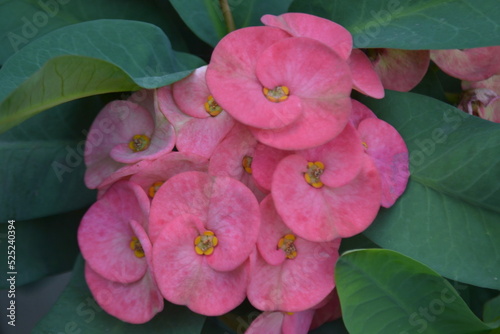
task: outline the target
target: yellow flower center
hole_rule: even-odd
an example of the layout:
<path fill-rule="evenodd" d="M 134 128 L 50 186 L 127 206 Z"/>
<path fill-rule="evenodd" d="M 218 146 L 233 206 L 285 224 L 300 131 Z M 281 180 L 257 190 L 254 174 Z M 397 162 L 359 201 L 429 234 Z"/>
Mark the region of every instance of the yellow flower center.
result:
<path fill-rule="evenodd" d="M 367 143 L 363 141 L 362 144 L 365 150 L 369 148 L 368 147 Z"/>
<path fill-rule="evenodd" d="M 218 240 L 214 233 L 211 231 L 204 231 L 201 235 L 197 236 L 194 241 L 195 248 L 195 252 L 199 255 L 209 255 L 213 253 L 214 249 L 217 245 L 218 244 Z"/>
<path fill-rule="evenodd" d="M 153 198 L 158 190 L 164 182 L 162 181 L 158 181 L 154 183 L 153 183 L 148 190 L 148 193 L 149 197 Z"/>
<path fill-rule="evenodd" d="M 306 173 L 304 173 L 304 177 L 306 182 L 315 188 L 319 188 L 323 187 L 324 184 L 320 181 L 320 176 L 323 174 L 325 166 L 322 162 L 316 161 L 318 162 L 308 162 L 308 169 Z"/>
<path fill-rule="evenodd" d="M 141 258 L 145 256 L 145 254 L 141 244 L 137 237 L 133 236 L 131 240 L 129 246 L 130 244 L 130 248 L 133 250 L 136 257 Z"/>
<path fill-rule="evenodd" d="M 138 152 L 146 150 L 149 146 L 151 141 L 149 137 L 145 135 L 134 135 L 132 139 L 129 143 L 128 145 L 130 149 L 134 152 Z"/>
<path fill-rule="evenodd" d="M 278 241 L 277 249 L 282 249 L 285 253 L 287 258 L 290 259 L 294 259 L 297 255 L 297 250 L 294 244 L 294 242 L 296 239 L 295 235 L 291 234 L 288 234 L 284 236 Z"/>
<path fill-rule="evenodd" d="M 289 88 L 285 86 L 278 86 L 273 89 L 270 89 L 265 87 L 263 88 L 263 92 L 265 96 L 269 101 L 274 102 L 280 102 L 284 101 L 288 98 L 289 94 Z"/>
<path fill-rule="evenodd" d="M 210 116 L 214 117 L 220 114 L 223 110 L 217 103 L 214 99 L 212 95 L 209 95 L 207 98 L 207 103 L 206 101 L 204 105 L 205 109 Z"/>
<path fill-rule="evenodd" d="M 243 160 L 242 161 L 242 166 L 244 169 L 248 174 L 252 174 L 252 170 L 251 166 L 253 159 L 252 157 L 248 156 L 244 156 Z"/>

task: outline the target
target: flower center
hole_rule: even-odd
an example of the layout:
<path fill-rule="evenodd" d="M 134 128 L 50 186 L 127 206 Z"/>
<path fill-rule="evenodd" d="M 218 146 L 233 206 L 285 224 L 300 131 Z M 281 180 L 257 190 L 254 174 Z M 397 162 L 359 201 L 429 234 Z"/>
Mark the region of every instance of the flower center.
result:
<path fill-rule="evenodd" d="M 263 92 L 267 99 L 272 102 L 280 102 L 284 101 L 288 98 L 289 94 L 289 88 L 285 86 L 278 86 L 273 89 L 270 89 L 265 87 L 263 88 Z"/>
<path fill-rule="evenodd" d="M 209 95 L 207 98 L 207 103 L 206 101 L 204 105 L 205 109 L 210 116 L 214 117 L 220 114 L 223 110 L 217 103 L 214 99 L 212 95 Z"/>
<path fill-rule="evenodd" d="M 322 162 L 316 161 L 318 162 L 308 162 L 308 166 L 307 164 L 308 169 L 306 173 L 304 173 L 304 177 L 307 183 L 314 187 L 315 188 L 320 188 L 324 185 L 320 180 L 320 176 L 323 174 L 325 166 Z"/>
<path fill-rule="evenodd" d="M 130 149 L 134 152 L 138 152 L 146 150 L 149 146 L 151 141 L 149 137 L 145 135 L 134 135 L 132 139 L 129 143 L 128 145 Z"/>
<path fill-rule="evenodd" d="M 368 148 L 368 147 L 367 143 L 363 141 L 362 144 L 365 150 L 369 149 Z"/>
<path fill-rule="evenodd" d="M 295 239 L 296 239 L 295 235 L 291 234 L 288 234 L 284 236 L 278 241 L 277 249 L 282 249 L 285 253 L 287 258 L 290 259 L 294 259 L 297 255 L 297 250 L 294 244 Z"/>
<path fill-rule="evenodd" d="M 249 156 L 244 156 L 244 157 L 242 161 L 242 166 L 244 169 L 248 174 L 252 174 L 252 170 L 251 166 L 253 158 Z"/>
<path fill-rule="evenodd" d="M 131 240 L 129 246 L 130 244 L 130 248 L 133 250 L 136 257 L 141 258 L 145 256 L 145 254 L 141 244 L 137 237 L 133 236 Z"/>
<path fill-rule="evenodd" d="M 211 231 L 204 231 L 201 235 L 197 236 L 194 241 L 195 248 L 195 252 L 200 255 L 209 255 L 213 253 L 214 249 L 217 245 L 218 244 L 218 240 L 214 233 Z"/>
<path fill-rule="evenodd" d="M 158 190 L 164 182 L 162 181 L 158 181 L 154 183 L 153 183 L 148 190 L 148 193 L 149 197 L 153 198 Z"/>

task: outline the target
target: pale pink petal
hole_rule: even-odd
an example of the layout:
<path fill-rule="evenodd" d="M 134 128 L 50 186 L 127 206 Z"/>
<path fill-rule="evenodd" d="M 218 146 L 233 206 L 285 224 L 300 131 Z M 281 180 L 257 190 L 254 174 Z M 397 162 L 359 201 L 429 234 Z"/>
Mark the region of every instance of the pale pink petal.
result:
<path fill-rule="evenodd" d="M 134 220 L 146 228 L 149 211 L 149 201 L 145 193 L 139 186 L 127 181 L 122 181 L 117 183 L 107 191 L 103 197 L 91 206 L 82 219 L 78 232 L 78 242 L 83 256 L 89 265 L 100 275 L 110 280 L 119 282 L 128 283 L 136 281 L 142 277 L 146 271 L 147 265 L 146 259 L 136 257 L 130 247 L 130 243 L 135 234 L 129 223 Z"/>
<path fill-rule="evenodd" d="M 359 124 L 358 131 L 360 132 L 362 141 L 367 145 L 366 152 L 373 160 L 377 168 L 381 178 L 382 192 L 382 198 L 381 205 L 387 208 L 393 205 L 406 188 L 409 176 L 409 163 L 408 150 L 404 141 L 400 134 L 389 124 L 379 119 L 370 118 L 364 120 Z"/>
<path fill-rule="evenodd" d="M 487 79 L 493 75 L 500 74 L 500 64 L 499 60 L 500 46 L 492 46 L 490 47 L 484 47 L 467 49 L 461 50 L 457 49 L 447 50 L 431 50 L 430 54 L 433 61 L 446 73 L 456 78 L 469 81 L 479 81 Z"/>
<path fill-rule="evenodd" d="M 308 334 L 309 330 L 315 311 L 313 309 L 309 309 L 304 311 L 298 312 L 291 314 L 285 314 L 283 323 L 282 328 L 283 333 L 292 334 Z"/>
<path fill-rule="evenodd" d="M 245 334 L 283 334 L 282 330 L 282 326 L 285 314 L 282 312 L 276 311 L 278 312 L 264 312 L 259 315 L 255 320 L 253 320 L 249 327 L 245 332 Z"/>
<path fill-rule="evenodd" d="M 301 13 L 286 13 L 278 16 L 270 15 L 265 15 L 260 19 L 265 25 L 279 28 L 284 30 L 293 36 L 298 37 L 308 37 L 319 41 L 330 47 L 344 59 L 347 59 L 350 55 L 353 43 L 351 34 L 342 26 L 329 20 L 312 15 Z"/>
<path fill-rule="evenodd" d="M 199 226 L 201 222 L 195 217 L 180 216 L 171 222 L 160 234 L 153 246 L 153 263 L 155 270 L 155 276 L 160 290 L 165 299 L 176 304 L 185 305 L 194 312 L 210 316 L 217 316 L 228 312 L 244 301 L 248 275 L 248 264 L 244 264 L 232 271 L 224 272 L 218 272 L 211 268 L 206 262 L 212 255 L 199 255 L 195 253 L 193 240 L 201 233 Z M 215 253 L 218 250 L 216 245 Z"/>
<path fill-rule="evenodd" d="M 350 57 L 348 60 L 351 70 L 353 83 L 353 89 L 354 89 L 368 96 L 379 99 L 383 98 L 385 94 L 384 87 L 377 73 L 373 67 L 373 65 L 369 59 L 363 51 L 359 49 L 353 49 Z"/>
<path fill-rule="evenodd" d="M 163 298 L 155 284 L 149 271 L 138 281 L 131 283 L 120 283 L 107 280 L 94 271 L 87 263 L 85 269 L 85 278 L 89 288 L 97 303 L 109 314 L 125 322 L 136 324 L 140 324 L 145 323 L 152 319 L 157 313 L 162 311 L 164 306 Z"/>
<path fill-rule="evenodd" d="M 380 78 L 384 88 L 404 92 L 410 91 L 422 80 L 429 66 L 430 60 L 430 55 L 429 50 L 411 50 L 389 49 L 373 49 L 375 54 L 372 61 L 375 70 Z"/>

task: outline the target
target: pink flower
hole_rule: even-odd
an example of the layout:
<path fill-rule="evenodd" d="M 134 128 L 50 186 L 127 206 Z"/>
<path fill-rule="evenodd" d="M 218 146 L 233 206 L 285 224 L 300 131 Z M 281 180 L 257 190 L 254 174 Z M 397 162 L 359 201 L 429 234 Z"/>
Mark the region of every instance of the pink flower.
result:
<path fill-rule="evenodd" d="M 360 136 L 349 123 L 343 132 L 333 140 L 324 145 L 311 149 L 300 151 L 281 160 L 274 173 L 271 192 L 276 208 L 286 225 L 296 234 L 305 239 L 319 242 L 332 240 L 339 237 L 349 237 L 361 232 L 369 226 L 375 217 L 380 206 L 381 196 L 380 177 L 371 159 L 363 154 Z"/>
<path fill-rule="evenodd" d="M 204 157 L 209 158 L 217 145 L 226 135 L 234 125 L 234 121 L 232 117 L 219 106 L 212 96 L 205 82 L 205 73 L 208 66 L 204 66 L 197 69 L 189 76 L 173 84 L 171 88 L 165 87 L 159 89 L 158 100 L 158 104 L 161 110 L 173 125 L 177 135 L 176 147 L 180 152 L 193 153 Z"/>
<path fill-rule="evenodd" d="M 260 202 L 265 196 L 263 189 L 258 186 L 253 177 L 253 160 L 255 149 L 258 144 L 256 139 L 244 125 L 237 123 L 220 144 L 216 148 L 210 160 L 209 167 L 209 174 L 216 176 L 229 176 L 240 181 L 248 187 Z"/>
<path fill-rule="evenodd" d="M 481 81 L 472 82 L 462 81 L 462 87 L 465 91 L 458 107 L 468 113 L 496 123 L 500 123 L 500 75 L 494 75 L 489 78 Z"/>
<path fill-rule="evenodd" d="M 349 68 L 345 60 L 329 47 L 322 43 L 306 37 L 290 37 L 282 30 L 269 27 L 251 27 L 235 31 L 223 38 L 215 49 L 208 67 L 206 79 L 210 90 L 218 103 L 237 120 L 251 127 L 254 134 L 260 142 L 281 149 L 302 149 L 322 144 L 339 134 L 347 122 L 350 111 L 350 95 L 352 84 Z"/>
<path fill-rule="evenodd" d="M 430 55 L 429 50 L 406 50 L 382 48 L 376 49 L 367 49 L 368 56 L 373 64 L 375 70 L 380 78 L 384 88 L 404 92 L 410 91 L 422 80 L 426 73 L 430 62 Z"/>
<path fill-rule="evenodd" d="M 117 100 L 109 103 L 103 108 L 94 121 L 88 134 L 86 144 L 84 157 L 87 168 L 85 176 L 85 184 L 92 189 L 98 187 L 103 180 L 117 170 L 127 164 L 132 164 L 143 160 L 154 159 L 163 154 L 172 150 L 175 142 L 175 136 L 173 128 L 162 114 L 153 107 L 146 108 L 134 102 Z M 142 104 L 148 104 L 153 105 L 153 93 L 148 91 L 146 99 Z M 132 100 L 137 97 L 133 95 Z"/>
<path fill-rule="evenodd" d="M 151 273 L 151 243 L 146 233 L 149 210 L 149 201 L 145 193 L 139 186 L 127 181 L 120 181 L 110 188 L 102 198 L 92 205 L 83 218 L 78 231 L 78 240 L 81 252 L 86 262 L 85 276 L 89 287 L 99 305 L 110 314 L 124 321 L 132 323 L 143 323 L 148 321 L 157 313 L 163 309 L 163 299 L 157 288 L 155 280 Z"/>
<path fill-rule="evenodd" d="M 231 310 L 244 300 L 248 276 L 248 257 L 254 248 L 260 224 L 260 214 L 257 200 L 250 190 L 240 182 L 228 177 L 215 177 L 199 172 L 185 172 L 172 177 L 159 189 L 152 202 L 150 218 L 150 232 L 153 242 L 153 264 L 158 285 L 163 296 L 172 303 L 185 305 L 195 312 L 206 315 L 221 315 Z"/>
<path fill-rule="evenodd" d="M 282 159 L 289 155 L 293 153 L 293 151 L 287 151 L 281 150 L 259 143 L 258 143 L 255 149 L 252 164 L 253 177 L 258 185 L 267 191 L 271 191 L 273 174 L 277 166 Z"/>
<path fill-rule="evenodd" d="M 384 87 L 379 76 L 370 60 L 362 50 L 358 49 L 353 49 L 350 57 L 348 60 L 348 64 L 350 65 L 353 83 L 353 88 L 361 93 L 377 99 L 383 98 L 385 94 Z"/>
<path fill-rule="evenodd" d="M 294 234 L 290 228 L 285 225 L 275 209 L 272 198 L 268 196 L 261 203 L 262 222 L 257 244 L 258 252 L 251 263 L 251 271 L 247 294 L 249 301 L 258 309 L 265 311 L 276 311 L 299 312 L 310 308 L 321 302 L 334 289 L 334 267 L 339 255 L 338 250 L 340 239 L 332 241 L 320 243 L 308 241 Z"/>
<path fill-rule="evenodd" d="M 439 67 L 442 70 L 449 75 L 462 80 L 473 81 L 479 81 L 487 79 L 496 74 L 500 74 L 500 64 L 498 55 L 500 51 L 500 46 L 493 46 L 491 47 L 484 47 L 467 49 L 461 50 L 457 49 L 447 50 L 431 50 L 431 58 Z"/>

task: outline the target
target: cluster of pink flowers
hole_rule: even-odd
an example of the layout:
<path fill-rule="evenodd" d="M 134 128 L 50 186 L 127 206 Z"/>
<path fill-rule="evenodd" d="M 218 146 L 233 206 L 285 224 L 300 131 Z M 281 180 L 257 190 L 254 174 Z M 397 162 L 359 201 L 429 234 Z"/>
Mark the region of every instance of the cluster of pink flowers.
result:
<path fill-rule="evenodd" d="M 164 299 L 209 317 L 228 313 L 246 299 L 262 313 L 246 333 L 305 332 L 339 315 L 338 300 L 335 294 L 334 271 L 340 240 L 360 233 L 372 223 L 380 207 L 390 207 L 404 191 L 409 177 L 407 148 L 402 138 L 392 126 L 376 117 L 367 107 L 350 97 L 352 88 L 376 98 L 384 97 L 383 87 L 367 56 L 361 51 L 352 49 L 352 37 L 344 28 L 328 20 L 305 14 L 288 13 L 280 16 L 265 15 L 262 19 L 265 26 L 244 28 L 230 33 L 216 46 L 209 65 L 198 69 L 186 78 L 167 87 L 136 92 L 125 101 L 114 101 L 107 105 L 96 118 L 88 135 L 85 154 L 87 187 L 99 189 L 99 200 L 85 213 L 77 237 L 86 263 L 85 275 L 89 287 L 100 306 L 113 316 L 130 323 L 144 323 L 162 310 Z"/>

